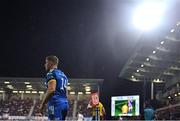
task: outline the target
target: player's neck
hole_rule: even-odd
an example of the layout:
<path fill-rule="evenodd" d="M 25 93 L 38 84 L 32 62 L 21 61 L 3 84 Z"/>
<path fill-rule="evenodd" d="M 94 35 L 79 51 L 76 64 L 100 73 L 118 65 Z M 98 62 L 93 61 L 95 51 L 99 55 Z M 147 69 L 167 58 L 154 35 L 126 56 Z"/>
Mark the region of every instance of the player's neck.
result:
<path fill-rule="evenodd" d="M 57 66 L 52 66 L 54 67 L 50 68 L 50 72 L 51 71 L 55 69 L 57 69 Z"/>

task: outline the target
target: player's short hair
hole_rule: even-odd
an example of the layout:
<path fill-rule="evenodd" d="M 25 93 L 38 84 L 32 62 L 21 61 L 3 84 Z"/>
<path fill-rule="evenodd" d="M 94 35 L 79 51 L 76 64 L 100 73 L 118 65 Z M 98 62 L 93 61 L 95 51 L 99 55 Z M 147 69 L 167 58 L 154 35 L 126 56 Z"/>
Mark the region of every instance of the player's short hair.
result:
<path fill-rule="evenodd" d="M 58 65 L 59 61 L 58 57 L 53 55 L 49 55 L 51 56 L 47 56 L 46 59 L 49 61 L 53 62 L 53 64 Z"/>

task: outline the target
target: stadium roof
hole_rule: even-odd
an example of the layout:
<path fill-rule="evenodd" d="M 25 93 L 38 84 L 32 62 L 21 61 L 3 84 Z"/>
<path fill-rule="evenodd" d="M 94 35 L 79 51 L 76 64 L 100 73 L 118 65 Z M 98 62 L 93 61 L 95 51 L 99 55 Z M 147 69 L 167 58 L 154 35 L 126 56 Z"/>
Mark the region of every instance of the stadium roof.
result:
<path fill-rule="evenodd" d="M 180 22 L 175 25 L 163 39 L 150 43 L 147 42 L 137 46 L 135 51 L 123 68 L 123 69 L 120 73 L 119 77 L 128 79 L 134 81 L 144 81 L 142 80 L 154 81 L 159 82 L 171 80 L 176 75 L 180 74 Z"/>
<path fill-rule="evenodd" d="M 44 85 L 45 79 L 43 78 L 26 78 L 8 77 L 1 77 L 0 80 L 0 91 L 2 91 L 8 89 L 19 91 L 43 91 L 45 90 L 45 86 Z M 97 92 L 98 87 L 103 81 L 103 79 L 69 79 L 68 88 L 69 91 L 72 92 L 80 92 L 84 93 L 96 90 Z"/>

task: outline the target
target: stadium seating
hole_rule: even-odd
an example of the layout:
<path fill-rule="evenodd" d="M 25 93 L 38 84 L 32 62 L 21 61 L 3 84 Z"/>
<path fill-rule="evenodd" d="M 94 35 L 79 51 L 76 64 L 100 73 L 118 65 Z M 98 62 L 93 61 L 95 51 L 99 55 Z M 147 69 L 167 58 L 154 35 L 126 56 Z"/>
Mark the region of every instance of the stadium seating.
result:
<path fill-rule="evenodd" d="M 8 100 L 6 99 L 5 101 L 1 100 L 0 101 L 0 118 L 1 120 L 4 114 L 9 114 L 7 115 L 13 118 L 17 118 L 16 117 L 19 119 L 25 118 L 29 118 L 38 117 L 39 115 L 39 110 L 41 102 L 41 100 L 32 96 L 33 97 L 29 96 L 32 98 L 27 98 L 27 96 L 23 97 L 25 98 L 23 99 L 20 98 L 15 96 Z M 87 106 L 89 102 L 90 98 L 90 96 L 84 95 L 82 95 L 77 98 L 78 97 L 73 95 L 69 95 L 69 110 L 67 115 L 67 119 L 76 119 L 77 114 L 81 112 L 82 113 L 84 117 L 91 117 L 91 109 L 87 109 Z M 47 107 L 44 114 L 46 117 L 47 115 Z M 73 114 L 75 114 L 75 117 L 73 117 Z M 77 103 L 75 103 L 76 101 L 74 100 L 77 100 Z M 76 109 L 73 108 L 77 107 L 76 108 Z M 74 105 L 77 104 L 76 106 Z M 73 112 L 74 111 L 76 112 Z"/>
<path fill-rule="evenodd" d="M 156 119 L 159 120 L 180 120 L 180 106 L 172 108 L 170 108 L 164 109 L 166 110 L 158 111 L 156 114 Z"/>
<path fill-rule="evenodd" d="M 36 101 L 32 115 L 34 116 L 38 116 L 39 114 L 39 110 L 41 102 L 40 100 L 36 100 Z M 45 114 L 46 114 L 46 113 L 45 112 Z"/>
<path fill-rule="evenodd" d="M 69 100 L 69 110 L 67 115 L 68 117 L 72 117 L 73 111 L 74 100 Z"/>
<path fill-rule="evenodd" d="M 14 99 L 3 101 L 2 99 L 0 102 L 0 114 L 2 115 L 3 113 L 7 113 L 12 116 L 27 116 L 29 113 L 30 109 L 33 104 L 33 100 L 29 98 L 23 100 L 19 99 Z"/>
<path fill-rule="evenodd" d="M 79 100 L 77 106 L 77 114 L 79 110 L 80 111 L 82 112 L 84 117 L 90 117 L 91 115 L 91 110 L 89 110 L 88 111 L 87 106 L 89 102 L 89 100 Z"/>
<path fill-rule="evenodd" d="M 180 120 L 180 105 L 179 101 L 175 100 L 170 100 L 168 104 L 167 105 L 162 107 L 163 108 L 157 109 L 156 114 L 156 119 L 159 120 Z"/>

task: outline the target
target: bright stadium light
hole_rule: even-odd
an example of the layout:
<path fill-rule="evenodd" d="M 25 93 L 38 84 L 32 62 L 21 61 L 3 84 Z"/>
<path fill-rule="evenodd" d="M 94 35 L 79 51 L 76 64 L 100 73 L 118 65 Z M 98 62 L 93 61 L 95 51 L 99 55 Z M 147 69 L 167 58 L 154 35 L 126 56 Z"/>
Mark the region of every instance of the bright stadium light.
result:
<path fill-rule="evenodd" d="M 7 88 L 12 89 L 13 89 L 13 86 L 11 85 L 7 85 Z"/>
<path fill-rule="evenodd" d="M 27 88 L 32 88 L 32 85 L 26 85 Z"/>
<path fill-rule="evenodd" d="M 90 87 L 89 89 L 85 89 L 85 91 L 91 91 Z"/>
<path fill-rule="evenodd" d="M 164 44 L 164 41 L 161 41 L 161 44 Z"/>
<path fill-rule="evenodd" d="M 157 53 L 155 52 L 157 51 L 153 51 L 153 54 Z"/>
<path fill-rule="evenodd" d="M 143 68 L 144 66 L 142 63 L 141 67 Z"/>
<path fill-rule="evenodd" d="M 44 94 L 44 91 L 39 91 L 39 94 Z"/>
<path fill-rule="evenodd" d="M 84 93 L 82 92 L 78 92 L 78 95 L 82 95 Z"/>
<path fill-rule="evenodd" d="M 147 58 L 146 57 L 146 61 L 149 61 L 151 59 Z"/>
<path fill-rule="evenodd" d="M 74 92 L 70 92 L 71 95 L 74 95 L 76 93 Z"/>
<path fill-rule="evenodd" d="M 19 93 L 24 93 L 24 91 L 19 91 Z"/>
<path fill-rule="evenodd" d="M 29 91 L 25 91 L 25 93 L 30 94 L 28 93 L 32 93 Z"/>
<path fill-rule="evenodd" d="M 175 97 L 177 97 L 177 94 L 174 94 Z"/>
<path fill-rule="evenodd" d="M 38 92 L 36 91 L 32 91 L 33 94 L 36 94 Z"/>
<path fill-rule="evenodd" d="M 18 91 L 13 91 L 13 93 L 18 93 Z"/>
<path fill-rule="evenodd" d="M 91 89 L 89 86 L 86 86 L 85 89 L 85 91 L 89 92 Z"/>
<path fill-rule="evenodd" d="M 84 92 L 87 94 L 91 94 L 91 92 Z"/>
<path fill-rule="evenodd" d="M 5 81 L 4 84 L 9 84 L 10 82 L 9 81 Z"/>
<path fill-rule="evenodd" d="M 170 32 L 172 33 L 176 30 L 173 29 L 171 29 Z"/>
<path fill-rule="evenodd" d="M 139 70 L 136 71 L 139 72 Z"/>
<path fill-rule="evenodd" d="M 159 79 L 154 79 L 153 82 L 156 83 L 164 83 L 164 81 Z"/>
<path fill-rule="evenodd" d="M 142 30 L 150 30 L 157 26 L 161 22 L 162 18 L 165 8 L 164 4 L 163 3 L 163 2 L 154 1 L 148 2 L 144 3 L 138 6 L 133 17 L 133 22 L 136 27 Z"/>
<path fill-rule="evenodd" d="M 179 22 L 175 25 L 179 26 L 180 24 L 180 22 Z"/>
<path fill-rule="evenodd" d="M 169 99 L 172 99 L 170 98 L 172 97 L 168 96 Z"/>
<path fill-rule="evenodd" d="M 86 86 L 85 89 L 90 89 L 90 86 Z"/>
<path fill-rule="evenodd" d="M 26 84 L 30 84 L 30 82 L 23 82 Z"/>
<path fill-rule="evenodd" d="M 71 87 L 69 86 L 67 86 L 67 90 L 71 90 Z"/>
<path fill-rule="evenodd" d="M 134 77 L 132 74 L 131 78 L 135 78 Z"/>

